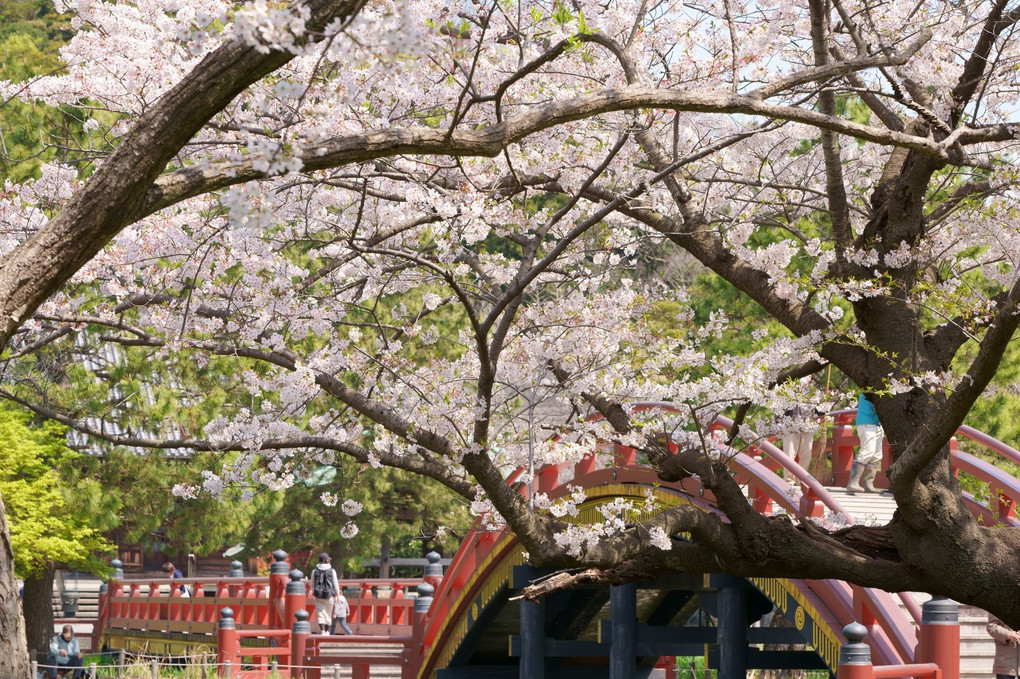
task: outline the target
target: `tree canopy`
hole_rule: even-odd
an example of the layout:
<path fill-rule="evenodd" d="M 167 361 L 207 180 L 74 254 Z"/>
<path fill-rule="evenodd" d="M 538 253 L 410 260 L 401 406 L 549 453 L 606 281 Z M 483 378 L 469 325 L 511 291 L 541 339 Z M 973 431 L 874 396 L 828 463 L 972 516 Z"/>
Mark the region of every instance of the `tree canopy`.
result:
<path fill-rule="evenodd" d="M 55 162 L 0 196 L 0 291 L 8 396 L 93 437 L 124 445 L 232 452 L 231 466 L 176 489 L 181 496 L 220 492 L 238 483 L 287 488 L 307 460 L 390 467 L 435 479 L 494 523 L 512 527 L 537 565 L 593 567 L 623 578 L 673 571 L 840 579 L 891 590 L 925 590 L 981 606 L 1020 625 L 1019 531 L 979 525 L 963 504 L 946 444 L 996 373 L 1020 321 L 1015 140 L 1020 7 L 1008 1 L 816 0 L 665 5 L 656 3 L 435 2 L 177 3 L 141 0 L 131 4 L 73 5 L 75 36 L 61 53 L 67 72 L 0 86 L 0 95 L 89 110 L 84 126 L 109 142 L 87 166 Z M 829 366 L 872 393 L 895 459 L 888 473 L 899 511 L 889 526 L 869 528 L 882 550 L 862 554 L 851 535 L 756 514 L 702 433 L 718 411 L 743 405 L 739 439 L 751 442 L 789 427 L 780 414 L 798 397 L 788 380 Z M 168 439 L 163 428 L 113 430 L 73 405 L 39 399 L 39 347 L 74 342 L 84 333 L 187 369 L 229 360 L 236 376 L 218 411 Z M 717 498 L 723 517 L 682 506 L 663 509 L 645 522 L 578 526 L 506 485 L 512 468 L 577 458 L 600 439 L 639 447 L 663 481 L 697 477 Z M 736 326 L 725 309 L 705 310 L 676 272 L 694 264 L 749 300 Z M 636 400 L 670 401 L 679 412 L 632 412 Z M 84 364 L 79 378 L 105 380 L 104 372 Z M 717 337 L 741 334 L 721 350 Z"/>
<path fill-rule="evenodd" d="M 81 506 L 88 504 L 87 498 L 96 494 L 99 485 L 94 482 L 69 486 L 56 470 L 70 466 L 78 455 L 66 447 L 64 428 L 53 423 L 40 427 L 33 427 L 28 424 L 29 415 L 6 405 L 0 409 L 0 447 L 4 452 L 0 464 L 0 492 L 4 498 L 17 574 L 24 578 L 57 564 L 70 565 L 83 570 L 104 572 L 106 567 L 98 556 L 113 547 L 92 524 L 91 517 Z"/>

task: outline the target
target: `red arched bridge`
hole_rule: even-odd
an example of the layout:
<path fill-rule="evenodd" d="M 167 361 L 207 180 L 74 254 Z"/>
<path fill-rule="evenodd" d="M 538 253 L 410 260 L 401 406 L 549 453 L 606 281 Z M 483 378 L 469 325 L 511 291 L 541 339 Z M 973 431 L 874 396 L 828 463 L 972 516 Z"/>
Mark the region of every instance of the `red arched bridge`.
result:
<path fill-rule="evenodd" d="M 954 602 L 936 598 L 921 607 L 910 597 L 829 580 L 754 578 L 746 580 L 718 574 L 678 575 L 638 584 L 559 591 L 536 603 L 515 600 L 512 595 L 543 573 L 527 566 L 522 548 L 511 532 L 478 529 L 465 539 L 444 574 L 438 555 L 430 555 L 422 578 L 342 581 L 352 610 L 347 620 L 355 636 L 319 636 L 309 582 L 288 564 L 286 552 L 276 552 L 269 577 L 193 578 L 173 581 L 191 588 L 190 598 L 163 579 L 125 579 L 119 572 L 102 595 L 92 646 L 180 656 L 215 655 L 218 675 L 236 677 L 326 677 L 339 676 L 420 679 L 577 677 L 623 679 L 676 676 L 675 657 L 702 656 L 720 679 L 744 677 L 749 669 L 813 669 L 864 677 L 930 676 L 936 679 L 959 678 L 959 635 Z M 554 499 L 568 494 L 567 484 L 584 487 L 587 497 L 578 520 L 598 521 L 598 506 L 625 497 L 642 506 L 650 493 L 662 507 L 689 504 L 715 512 L 714 497 L 694 479 L 665 484 L 638 461 L 635 450 L 616 445 L 606 450 L 612 465 L 600 468 L 594 453 L 575 465 L 548 465 L 537 472 L 534 489 Z M 742 451 L 727 450 L 730 467 L 757 510 L 852 523 L 854 519 L 831 492 L 770 442 Z M 953 468 L 988 486 L 981 498 L 964 493 L 964 501 L 982 520 L 1016 526 L 1015 506 L 1020 497 L 1020 482 L 985 460 L 958 449 L 953 441 Z M 837 485 L 845 482 L 857 442 L 851 426 L 853 411 L 835 412 L 830 452 Z M 1020 465 L 1020 452 L 966 426 L 957 433 L 984 450 Z M 671 408 L 667 404 L 647 403 L 638 408 Z M 730 422 L 720 417 L 716 426 L 729 428 Z"/>

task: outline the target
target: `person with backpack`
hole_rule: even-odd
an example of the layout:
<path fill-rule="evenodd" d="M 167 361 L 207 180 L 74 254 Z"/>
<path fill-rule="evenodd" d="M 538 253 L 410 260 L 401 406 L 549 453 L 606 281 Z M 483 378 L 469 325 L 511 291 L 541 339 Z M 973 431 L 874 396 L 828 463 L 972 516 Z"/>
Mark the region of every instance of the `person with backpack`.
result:
<path fill-rule="evenodd" d="M 321 634 L 330 634 L 333 614 L 334 599 L 340 590 L 336 571 L 330 566 L 331 558 L 326 552 L 319 554 L 318 563 L 312 573 L 312 593 L 315 601 L 316 619 Z"/>

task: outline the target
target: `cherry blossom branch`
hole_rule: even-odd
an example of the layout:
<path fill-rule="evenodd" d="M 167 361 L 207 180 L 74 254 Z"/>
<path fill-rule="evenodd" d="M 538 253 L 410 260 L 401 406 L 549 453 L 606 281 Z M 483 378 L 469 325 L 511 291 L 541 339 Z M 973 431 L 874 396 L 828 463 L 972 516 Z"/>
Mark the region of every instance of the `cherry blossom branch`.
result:
<path fill-rule="evenodd" d="M 843 247 L 836 247 L 837 258 L 845 258 L 845 246 L 852 242 L 853 236 L 851 229 L 847 194 L 842 169 L 842 163 L 837 136 L 831 131 L 822 129 L 821 134 L 825 172 L 825 183 L 828 200 L 828 209 L 834 240 Z M 811 36 L 816 67 L 826 67 L 828 60 L 828 29 L 829 13 L 827 0 L 810 0 Z M 820 111 L 828 115 L 835 115 L 835 94 L 827 89 L 819 93 L 818 106 Z M 929 31 L 925 41 L 932 37 Z"/>
<path fill-rule="evenodd" d="M 870 90 L 857 72 L 842 74 L 844 78 L 870 109 L 889 129 L 903 131 L 905 127 L 903 120 L 888 106 L 882 100 L 876 93 Z M 830 44 L 829 49 L 838 62 L 846 60 L 837 44 Z"/>
<path fill-rule="evenodd" d="M 0 348 L 6 345 L 15 329 L 126 225 L 138 219 L 147 192 L 170 160 L 216 114 L 253 83 L 289 62 L 295 55 L 281 50 L 270 50 L 249 44 L 240 37 L 229 40 L 204 58 L 190 73 L 140 116 L 103 164 L 50 222 L 0 260 Z M 360 7 L 359 0 L 309 0 L 307 28 L 320 33 L 331 20 L 356 14 Z"/>
<path fill-rule="evenodd" d="M 257 448 L 257 452 L 299 449 L 328 450 L 344 454 L 361 463 L 370 464 L 373 457 L 382 465 L 404 470 L 432 478 L 467 499 L 474 498 L 474 485 L 452 473 L 452 468 L 447 464 L 407 455 L 399 455 L 382 451 L 370 451 L 362 447 L 326 436 L 304 436 L 273 438 L 262 441 Z M 42 416 L 56 421 L 87 436 L 119 446 L 157 450 L 187 449 L 202 452 L 252 451 L 251 446 L 242 441 L 234 440 L 222 442 L 191 438 L 172 439 L 154 438 L 142 436 L 113 434 L 66 415 L 56 410 L 22 398 L 4 389 L 0 389 L 0 397 L 23 406 Z"/>
<path fill-rule="evenodd" d="M 630 418 L 620 402 L 612 401 L 604 396 L 583 392 L 581 397 L 604 417 L 618 434 L 628 434 L 631 430 Z M 550 360 L 547 365 L 550 371 L 562 385 L 566 385 L 570 378 L 570 374 L 562 366 L 558 361 Z"/>
<path fill-rule="evenodd" d="M 719 114 L 740 114 L 801 123 L 881 145 L 905 148 L 949 162 L 962 162 L 950 149 L 930 137 L 870 126 L 803 108 L 768 103 L 755 96 L 709 91 L 661 90 L 640 86 L 609 89 L 530 107 L 519 114 L 486 128 L 457 131 L 447 139 L 445 130 L 412 127 L 376 131 L 334 138 L 308 147 L 302 158 L 303 171 L 308 172 L 397 155 L 492 156 L 500 155 L 507 146 L 539 132 L 576 120 L 616 112 L 647 108 Z M 267 176 L 246 161 L 239 163 L 217 163 L 207 169 L 191 167 L 171 172 L 154 181 L 144 198 L 128 216 L 128 220 L 135 220 L 188 198 Z M 1017 127 L 1010 123 L 994 131 L 970 130 L 959 139 L 961 144 L 1010 139 Z"/>
<path fill-rule="evenodd" d="M 1005 13 L 1009 0 L 996 0 L 986 18 L 976 45 L 967 59 L 959 79 L 952 92 L 953 107 L 950 113 L 950 126 L 956 127 L 966 107 L 970 102 L 990 62 L 989 55 L 997 40 L 1003 31 L 1020 21 L 1020 7 Z"/>
<path fill-rule="evenodd" d="M 649 520 L 604 540 L 574 560 L 584 570 L 558 573 L 523 588 L 521 598 L 534 600 L 563 589 L 588 584 L 618 584 L 648 580 L 670 572 L 695 573 L 721 569 L 737 576 L 778 576 L 792 568 L 808 577 L 834 577 L 851 582 L 894 588 L 906 580 L 913 586 L 923 587 L 932 580 L 902 560 L 887 528 L 855 526 L 830 533 L 803 518 L 796 526 L 785 517 L 765 518 L 756 531 L 740 534 L 735 526 L 691 506 L 679 506 L 667 510 Z M 653 527 L 661 528 L 667 536 L 689 531 L 691 541 L 673 538 L 668 549 L 652 546 L 647 537 Z"/>
<path fill-rule="evenodd" d="M 829 80 L 838 76 L 848 76 L 872 68 L 883 66 L 903 66 L 933 37 L 931 31 L 926 29 L 922 31 L 907 45 L 901 51 L 888 55 L 861 56 L 832 63 L 826 61 L 817 61 L 814 67 L 801 70 L 756 89 L 752 93 L 755 97 L 766 99 L 788 91 L 804 84 Z M 820 20 L 825 21 L 824 14 L 816 13 L 812 2 L 812 23 L 817 15 Z M 823 49 L 828 50 L 828 46 L 823 42 Z"/>

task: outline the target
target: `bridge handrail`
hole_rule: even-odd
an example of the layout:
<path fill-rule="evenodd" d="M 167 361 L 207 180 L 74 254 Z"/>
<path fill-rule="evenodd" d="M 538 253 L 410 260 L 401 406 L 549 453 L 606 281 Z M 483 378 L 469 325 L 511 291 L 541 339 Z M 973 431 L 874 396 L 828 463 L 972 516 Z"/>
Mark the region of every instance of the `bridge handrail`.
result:
<path fill-rule="evenodd" d="M 1019 465 L 1020 465 L 1020 451 L 997 439 L 985 433 L 966 425 L 962 425 L 957 429 L 957 433 L 984 446 L 985 447 L 998 453 L 1002 456 Z"/>
<path fill-rule="evenodd" d="M 264 631 L 274 628 L 274 610 L 283 611 L 283 602 L 271 598 L 271 576 L 168 578 L 164 577 L 114 578 L 109 583 L 107 592 L 103 597 L 104 627 L 97 631 L 100 637 L 107 623 L 157 633 L 186 631 L 195 634 L 213 635 L 218 613 L 225 606 L 235 608 L 237 629 Z M 341 587 L 357 588 L 360 594 L 348 596 L 351 611 L 347 621 L 361 629 L 386 629 L 396 631 L 409 629 L 414 599 L 405 597 L 404 590 L 412 590 L 422 582 L 422 578 L 358 578 L 340 580 Z M 304 608 L 313 614 L 314 602 L 310 595 L 310 582 L 300 579 L 305 588 Z M 373 596 L 370 589 L 374 586 L 391 587 L 391 596 Z M 181 584 L 191 588 L 191 596 L 180 593 Z"/>
<path fill-rule="evenodd" d="M 964 499 L 970 511 L 978 517 L 983 513 L 1012 525 L 1020 525 L 1016 518 L 1015 508 L 1020 499 L 1020 480 L 1016 479 L 993 464 L 957 449 L 954 441 L 950 441 L 950 460 L 955 472 L 963 471 L 988 484 L 992 492 L 997 498 L 997 508 L 981 502 L 965 494 Z M 957 428 L 957 434 L 973 441 L 986 449 L 1016 464 L 1020 464 L 1020 451 L 989 435 L 965 424 Z M 856 414 L 856 409 L 844 409 L 830 413 L 836 425 L 845 426 L 850 425 L 850 418 Z"/>
<path fill-rule="evenodd" d="M 762 449 L 783 466 L 791 472 L 801 485 L 809 490 L 808 499 L 820 501 L 827 508 L 835 514 L 842 513 L 849 520 L 850 516 L 842 506 L 816 478 L 795 461 L 787 456 L 783 451 L 770 442 L 764 441 L 751 444 L 755 447 Z M 652 409 L 659 409 L 668 412 L 679 412 L 678 408 L 672 403 L 661 401 L 644 401 L 634 404 L 632 411 L 639 412 Z M 733 420 L 722 415 L 717 415 L 712 426 L 728 429 L 733 427 Z M 599 412 L 588 417 L 587 421 L 598 421 L 604 418 Z M 767 477 L 756 470 L 748 470 L 762 481 Z M 514 477 L 521 471 L 516 470 Z"/>
<path fill-rule="evenodd" d="M 111 578 L 110 582 L 116 582 L 124 584 L 139 583 L 154 584 L 161 588 L 166 587 L 185 585 L 211 585 L 215 584 L 234 585 L 241 585 L 250 584 L 256 586 L 269 586 L 270 576 L 254 576 L 233 577 L 219 576 L 180 578 L 176 578 L 172 580 L 162 577 Z M 416 578 L 357 578 L 337 579 L 341 586 L 351 586 L 355 583 L 372 586 L 400 584 L 404 589 L 412 588 L 421 582 L 421 577 Z M 308 579 L 304 577 L 303 582 L 310 583 Z"/>
<path fill-rule="evenodd" d="M 784 469 L 790 471 L 803 487 L 809 488 L 810 494 L 820 501 L 828 509 L 835 514 L 842 513 L 851 524 L 852 519 L 847 511 L 828 491 L 819 481 L 798 463 L 785 454 L 780 448 L 768 441 L 752 444 L 765 451 L 772 458 L 779 462 Z M 733 420 L 718 414 L 715 421 L 729 430 L 733 425 Z"/>

